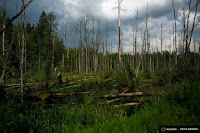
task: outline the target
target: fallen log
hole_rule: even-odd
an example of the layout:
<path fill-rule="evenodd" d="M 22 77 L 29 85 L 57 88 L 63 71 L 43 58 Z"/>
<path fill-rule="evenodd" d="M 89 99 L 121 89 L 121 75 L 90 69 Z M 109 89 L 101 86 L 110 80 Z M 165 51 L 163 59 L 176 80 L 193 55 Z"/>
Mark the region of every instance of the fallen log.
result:
<path fill-rule="evenodd" d="M 71 92 L 69 93 L 56 93 L 51 95 L 54 96 L 67 96 L 72 95 L 85 94 L 94 94 L 96 92 Z"/>
<path fill-rule="evenodd" d="M 28 86 L 40 84 L 43 84 L 45 82 L 41 82 L 39 83 L 24 83 Z M 6 87 L 12 87 L 17 86 L 21 86 L 21 84 L 8 84 L 10 85 L 6 85 Z"/>
<path fill-rule="evenodd" d="M 10 85 L 6 85 L 6 88 L 7 90 L 16 88 L 20 88 L 21 86 L 21 84 L 8 84 Z M 45 84 L 42 82 L 40 83 L 24 83 L 24 86 L 29 87 L 35 85 L 41 84 Z M 29 88 L 29 89 L 30 89 L 31 88 Z"/>
<path fill-rule="evenodd" d="M 129 103 L 118 105 L 113 106 L 116 108 L 123 107 L 132 106 L 136 106 L 140 104 L 140 103 L 135 102 L 133 103 Z"/>
<path fill-rule="evenodd" d="M 80 87 L 82 85 L 73 85 L 65 87 L 66 89 L 74 87 Z"/>
<path fill-rule="evenodd" d="M 118 98 L 111 100 L 105 101 L 107 102 L 102 102 L 102 104 L 109 104 L 114 102 L 117 101 L 124 99 L 123 96 L 122 98 Z"/>
<path fill-rule="evenodd" d="M 134 92 L 132 93 L 124 93 L 113 95 L 105 95 L 102 97 L 106 98 L 110 98 L 121 97 L 125 97 L 138 96 L 142 96 L 143 94 L 143 92 Z"/>

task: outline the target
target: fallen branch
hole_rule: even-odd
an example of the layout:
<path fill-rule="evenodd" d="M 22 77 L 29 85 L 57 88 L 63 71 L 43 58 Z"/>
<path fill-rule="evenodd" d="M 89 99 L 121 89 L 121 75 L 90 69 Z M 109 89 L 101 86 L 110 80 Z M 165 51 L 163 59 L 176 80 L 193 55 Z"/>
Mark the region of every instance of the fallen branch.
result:
<path fill-rule="evenodd" d="M 78 87 L 79 86 L 80 87 L 82 85 L 70 85 L 72 86 L 67 86 L 66 89 L 74 87 Z"/>
<path fill-rule="evenodd" d="M 96 92 L 71 92 L 69 93 L 56 93 L 51 95 L 54 96 L 65 96 L 72 95 L 85 94 L 94 94 Z"/>
<path fill-rule="evenodd" d="M 104 102 L 101 103 L 103 104 L 109 104 L 114 102 L 117 101 L 124 99 L 123 96 L 122 98 L 118 98 Z"/>
<path fill-rule="evenodd" d="M 116 108 L 123 107 L 132 106 L 136 106 L 140 104 L 141 103 L 137 103 L 136 102 L 132 103 L 129 103 L 118 105 L 113 106 Z"/>
<path fill-rule="evenodd" d="M 25 82 L 26 86 L 30 86 L 39 84 L 43 84 L 45 82 L 42 82 L 38 83 L 26 83 Z M 8 84 L 10 85 L 6 85 L 6 87 L 16 87 L 20 86 L 21 88 L 21 84 Z"/>
<path fill-rule="evenodd" d="M 134 92 L 132 93 L 123 93 L 115 95 L 106 95 L 102 96 L 105 98 L 110 98 L 121 97 L 125 97 L 138 96 L 142 96 L 143 94 L 143 92 Z"/>

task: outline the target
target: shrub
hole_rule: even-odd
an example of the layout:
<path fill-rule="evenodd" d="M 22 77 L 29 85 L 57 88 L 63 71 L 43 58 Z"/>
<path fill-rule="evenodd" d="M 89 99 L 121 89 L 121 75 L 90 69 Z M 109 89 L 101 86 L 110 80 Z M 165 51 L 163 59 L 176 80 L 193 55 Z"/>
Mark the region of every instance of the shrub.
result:
<path fill-rule="evenodd" d="M 122 71 L 123 72 L 119 72 L 116 74 L 116 78 L 117 86 L 118 88 L 127 87 L 128 87 L 128 79 L 126 73 Z"/>
<path fill-rule="evenodd" d="M 171 81 L 172 77 L 172 72 L 167 68 L 162 68 L 158 70 L 155 74 L 158 81 L 158 85 L 160 86 L 164 86 L 164 85 L 169 83 Z"/>
<path fill-rule="evenodd" d="M 190 80 L 196 79 L 200 79 L 200 70 L 198 70 L 196 69 L 196 65 L 192 65 L 192 64 L 190 60 L 189 61 L 185 61 L 182 59 L 180 59 L 177 65 L 176 64 L 174 71 L 173 69 L 174 73 L 174 74 L 176 77 L 177 78 L 182 80 L 187 79 L 192 79 Z"/>

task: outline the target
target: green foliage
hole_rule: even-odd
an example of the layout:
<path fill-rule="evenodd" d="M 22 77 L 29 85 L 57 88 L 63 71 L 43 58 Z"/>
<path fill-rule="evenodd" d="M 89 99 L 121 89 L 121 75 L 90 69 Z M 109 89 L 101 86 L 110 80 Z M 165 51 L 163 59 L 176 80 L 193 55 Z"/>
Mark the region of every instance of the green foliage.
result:
<path fill-rule="evenodd" d="M 94 125 L 94 124 L 98 124 L 102 123 L 106 120 L 111 120 L 112 118 L 116 118 L 122 116 L 122 112 L 118 111 L 114 111 L 111 107 L 105 106 L 101 106 L 97 104 L 97 100 L 94 98 L 91 99 L 88 99 L 84 105 L 74 107 L 73 109 L 69 109 L 66 105 L 66 107 L 55 107 L 51 109 L 45 109 L 45 107 L 36 103 L 28 102 L 26 102 L 22 104 L 10 103 L 2 104 L 0 110 L 0 132 L 56 132 L 54 131 L 59 132 L 72 130 L 76 130 L 78 131 L 86 127 L 90 127 Z M 95 104 L 93 104 L 89 101 L 95 101 Z"/>
<path fill-rule="evenodd" d="M 149 67 L 145 67 L 144 72 L 145 76 L 144 74 L 144 78 L 148 79 L 152 79 L 151 78 L 150 68 Z"/>
<path fill-rule="evenodd" d="M 158 86 L 163 86 L 169 83 L 170 83 L 170 82 L 172 78 L 172 73 L 169 69 L 164 67 L 165 68 L 162 68 L 156 71 L 155 75 L 157 75 L 155 77 L 158 82 L 157 83 Z"/>
<path fill-rule="evenodd" d="M 45 70 L 43 69 L 40 70 L 35 72 L 32 71 L 28 74 L 31 75 L 31 79 L 32 79 L 37 82 L 40 81 L 41 82 L 45 82 Z"/>
<path fill-rule="evenodd" d="M 190 80 L 196 79 L 200 79 L 200 70 L 196 69 L 196 67 L 194 64 L 193 66 L 194 60 L 190 59 L 187 60 L 189 61 L 186 61 L 181 58 L 176 66 L 174 70 L 174 74 L 175 78 L 178 78 L 179 80 L 192 79 Z"/>
<path fill-rule="evenodd" d="M 114 71 L 110 70 L 111 71 L 106 71 L 103 76 L 104 79 L 107 79 L 112 77 L 114 73 Z"/>
<path fill-rule="evenodd" d="M 193 115 L 197 116 L 197 117 L 200 121 L 200 113 L 199 115 L 200 107 L 198 105 L 200 102 L 200 82 L 195 80 L 193 81 L 187 81 L 185 82 L 183 87 L 178 91 L 173 94 L 169 95 L 167 98 L 168 101 L 174 102 L 179 104 L 183 107 L 187 108 L 190 112 L 189 112 L 191 116 Z"/>
<path fill-rule="evenodd" d="M 151 104 L 144 104 L 141 109 L 129 118 L 118 118 L 114 119 L 111 121 L 106 121 L 102 124 L 100 125 L 96 125 L 91 128 L 85 129 L 81 132 L 118 132 L 133 133 L 155 132 L 159 132 L 159 127 L 164 125 L 167 126 L 187 126 L 189 125 L 194 126 L 198 126 L 200 123 L 200 116 L 198 112 L 200 110 L 199 106 L 198 106 L 200 102 L 199 99 L 200 93 L 199 89 L 200 83 L 199 81 L 197 82 L 193 82 L 188 84 L 186 83 L 183 87 L 184 89 L 176 92 L 165 97 L 160 98 L 160 97 L 155 98 Z M 192 98 L 191 95 L 196 95 Z"/>
<path fill-rule="evenodd" d="M 126 72 L 128 76 L 128 87 L 133 89 L 136 85 L 136 77 L 135 72 L 131 69 L 130 65 L 127 65 L 126 68 Z"/>
<path fill-rule="evenodd" d="M 116 81 L 118 85 L 119 89 L 121 87 L 128 87 L 133 89 L 136 85 L 137 83 L 135 82 L 137 82 L 135 73 L 134 72 L 131 68 L 130 65 L 127 64 L 125 69 L 124 69 L 120 72 L 119 72 L 115 75 L 116 77 Z"/>
<path fill-rule="evenodd" d="M 5 86 L 2 84 L 0 84 L 0 103 L 4 101 L 3 100 L 5 99 L 6 89 L 5 91 Z"/>
<path fill-rule="evenodd" d="M 125 72 L 126 71 L 122 72 L 118 72 L 115 77 L 117 79 L 115 79 L 117 83 L 118 88 L 128 87 L 128 78 Z"/>
<path fill-rule="evenodd" d="M 70 81 L 68 77 L 67 76 L 65 82 L 67 83 L 65 83 L 67 87 L 69 85 L 69 81 Z"/>
<path fill-rule="evenodd" d="M 49 81 L 51 78 L 51 62 L 48 60 L 45 64 L 45 80 L 46 88 L 47 90 L 49 86 L 47 85 L 49 85 Z"/>

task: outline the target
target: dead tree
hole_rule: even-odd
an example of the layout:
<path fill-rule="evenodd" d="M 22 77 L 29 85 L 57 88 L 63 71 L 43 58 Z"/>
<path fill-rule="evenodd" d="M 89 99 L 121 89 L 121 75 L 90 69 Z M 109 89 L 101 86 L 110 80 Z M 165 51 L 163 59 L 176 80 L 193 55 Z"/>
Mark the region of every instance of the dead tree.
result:
<path fill-rule="evenodd" d="M 110 62 L 110 69 L 112 70 L 113 69 L 113 65 L 112 52 L 112 43 L 111 41 L 111 45 L 110 48 L 111 46 L 110 51 L 110 59 L 111 57 Z"/>
<path fill-rule="evenodd" d="M 104 42 L 103 40 L 102 47 L 103 51 L 102 52 L 102 71 L 104 75 L 105 64 L 104 53 L 105 55 L 104 46 Z"/>
<path fill-rule="evenodd" d="M 2 64 L 3 68 L 3 69 L 1 77 L 0 82 L 5 83 L 5 71 L 6 67 L 5 69 L 6 64 L 5 59 L 5 31 L 3 31 L 2 42 L 2 49 L 3 53 L 2 51 L 3 55 L 3 66 Z M 4 0 L 3 6 L 4 4 L 3 8 L 4 6 L 3 11 L 3 30 L 5 28 L 6 24 L 5 25 L 6 13 L 6 0 Z"/>
<path fill-rule="evenodd" d="M 23 68 L 24 62 L 24 53 L 25 39 L 25 28 L 24 23 L 25 13 L 24 4 L 24 0 L 22 0 L 22 7 L 23 11 L 22 16 L 22 43 L 21 58 L 21 99 L 20 97 L 22 103 L 23 101 L 23 88 L 24 90 L 23 86 L 24 76 L 23 70 L 24 66 Z"/>
<path fill-rule="evenodd" d="M 120 32 L 120 12 L 121 8 L 120 4 L 120 0 L 118 0 L 118 17 L 119 31 L 119 46 L 118 50 L 119 56 L 119 70 L 121 70 L 121 43 L 120 45 L 121 42 L 120 38 L 121 40 Z"/>
<path fill-rule="evenodd" d="M 18 29 L 17 27 L 18 31 L 18 53 L 19 65 L 20 66 L 21 50 L 21 43 L 20 34 L 20 30 L 18 18 L 17 19 L 17 25 Z M 40 69 L 40 50 L 39 52 L 39 71 Z M 16 15 L 17 13 L 17 3 L 16 5 Z M 20 71 L 20 67 L 19 66 L 19 71 Z M 39 46 L 40 48 L 40 43 Z"/>
<path fill-rule="evenodd" d="M 12 23 L 12 22 L 22 14 L 23 10 L 25 10 L 28 6 L 33 0 L 31 0 L 26 4 L 25 4 L 19 13 L 11 18 L 11 19 L 0 32 L 1 35 Z"/>
<path fill-rule="evenodd" d="M 173 9 L 174 15 L 174 37 L 175 41 L 174 39 L 175 45 L 175 64 L 177 64 L 177 46 L 176 33 L 176 12 L 174 4 L 174 0 L 172 0 Z"/>
<path fill-rule="evenodd" d="M 162 48 L 163 44 L 163 40 L 162 35 L 163 37 L 162 33 L 163 29 L 163 23 L 161 23 L 161 35 L 160 33 L 161 37 L 161 54 L 163 54 Z"/>
<path fill-rule="evenodd" d="M 82 72 L 82 68 L 84 67 L 82 67 L 83 61 L 81 60 L 83 57 L 83 55 L 81 59 L 81 54 L 83 54 L 82 49 L 82 31 L 81 33 L 82 29 L 82 19 L 79 19 L 79 23 L 80 31 L 79 29 L 80 35 L 80 36 L 79 40 L 80 38 L 79 43 L 79 74 L 83 73 Z"/>
<path fill-rule="evenodd" d="M 64 52 L 62 55 L 62 72 L 64 75 Z"/>
<path fill-rule="evenodd" d="M 51 64 L 52 70 L 52 72 L 54 68 L 54 64 L 55 56 L 54 58 L 55 45 L 55 31 L 53 34 L 53 41 L 52 39 L 53 43 L 52 56 L 52 60 Z"/>
<path fill-rule="evenodd" d="M 90 34 L 89 29 L 90 31 L 91 21 L 91 20 L 89 16 L 88 16 L 84 18 L 83 21 L 84 35 L 85 46 L 86 48 L 85 47 L 86 51 L 86 60 L 85 64 L 86 68 L 86 74 L 88 74 L 88 39 Z"/>
<path fill-rule="evenodd" d="M 119 59 L 119 70 L 121 70 L 122 60 L 122 56 L 121 58 L 122 54 L 121 43 L 121 37 L 120 33 L 121 35 L 120 27 L 121 29 L 120 24 L 120 12 L 121 10 L 124 11 L 126 10 L 121 9 L 121 2 L 122 4 L 123 0 L 118 0 L 118 6 L 116 7 L 118 10 L 118 21 L 119 35 L 119 45 L 118 49 Z"/>
<path fill-rule="evenodd" d="M 75 52 L 76 58 L 76 65 L 75 63 L 76 67 L 75 66 L 76 70 L 76 74 L 77 73 L 78 65 L 78 54 L 77 50 L 78 50 L 77 46 L 78 42 L 78 25 L 76 23 L 76 54 Z"/>
<path fill-rule="evenodd" d="M 185 42 L 186 40 L 185 53 L 185 59 L 187 58 L 188 54 L 190 51 L 190 46 L 191 42 L 195 27 L 199 25 L 200 21 L 199 19 L 197 23 L 196 21 L 197 17 L 197 15 L 199 12 L 199 6 L 200 0 L 196 0 L 196 2 L 194 6 L 192 8 L 191 5 L 191 0 L 189 0 L 189 11 L 187 15 L 186 28 L 186 37 L 184 38 L 186 38 Z M 190 15 L 193 10 L 194 10 L 194 15 L 191 29 L 190 31 L 189 27 L 190 21 L 189 22 L 190 16 Z"/>
<path fill-rule="evenodd" d="M 94 71 L 97 72 L 98 68 L 97 69 L 98 65 L 98 55 L 99 45 L 101 44 L 102 40 L 101 26 L 100 19 L 98 19 L 97 22 L 97 31 L 95 39 L 95 60 Z"/>
<path fill-rule="evenodd" d="M 67 50 L 67 56 L 68 60 L 67 58 L 69 66 L 73 67 L 72 66 L 72 60 L 70 64 L 69 55 L 69 49 L 71 41 L 71 37 L 73 32 L 73 28 L 71 24 L 70 23 L 69 32 L 69 41 L 68 45 L 69 43 Z M 70 73 L 70 77 L 71 77 L 72 69 L 71 69 Z"/>
<path fill-rule="evenodd" d="M 107 26 L 107 22 L 106 25 L 106 62 L 105 60 L 106 64 L 105 62 L 106 70 L 109 68 L 108 65 L 108 59 L 109 61 L 108 56 L 107 43 L 107 33 L 108 31 Z"/>
<path fill-rule="evenodd" d="M 67 32 L 66 32 L 66 29 L 67 29 L 67 24 L 65 23 L 65 25 L 64 25 L 64 31 L 63 31 L 64 40 L 66 44 L 66 46 L 68 50 L 68 44 L 67 44 Z M 64 58 L 65 56 L 64 56 L 64 52 L 62 56 L 62 59 L 63 60 L 62 63 L 63 63 L 63 72 L 64 72 Z M 67 60 L 68 60 L 68 52 L 67 52 Z M 68 62 L 67 62 L 68 63 Z M 67 65 L 68 65 L 68 64 Z"/>
<path fill-rule="evenodd" d="M 135 27 L 136 25 L 135 38 L 135 49 L 134 53 L 135 51 L 135 56 L 134 61 L 135 59 L 134 63 L 135 61 L 135 69 L 137 66 L 137 38 L 138 26 L 139 12 L 137 7 L 135 18 L 136 23 Z"/>

